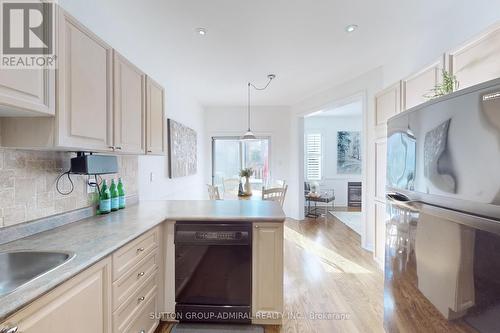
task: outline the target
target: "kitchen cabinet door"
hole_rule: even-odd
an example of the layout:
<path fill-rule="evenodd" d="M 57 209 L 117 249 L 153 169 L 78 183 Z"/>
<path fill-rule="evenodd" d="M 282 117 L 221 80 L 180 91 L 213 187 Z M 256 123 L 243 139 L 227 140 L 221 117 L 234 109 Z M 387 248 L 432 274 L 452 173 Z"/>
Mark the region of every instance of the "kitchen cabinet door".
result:
<path fill-rule="evenodd" d="M 402 83 L 403 96 L 402 101 L 403 105 L 401 109 L 406 110 L 430 100 L 427 96 L 432 95 L 432 89 L 442 82 L 442 72 L 444 68 L 444 56 L 443 56 L 430 65 L 418 72 L 403 80 Z"/>
<path fill-rule="evenodd" d="M 254 223 L 253 230 L 253 239 L 252 300 L 252 312 L 253 318 L 252 322 L 258 324 L 280 324 L 282 321 L 280 315 L 283 310 L 283 286 L 284 282 L 283 269 L 283 238 L 284 236 L 283 223 Z"/>
<path fill-rule="evenodd" d="M 459 84 L 459 89 L 466 88 L 476 84 L 500 77 L 500 25 L 497 24 L 478 37 L 468 42 L 456 49 L 450 52 L 448 57 L 450 70 L 456 77 Z"/>
<path fill-rule="evenodd" d="M 375 121 L 374 123 L 375 127 L 385 127 L 388 119 L 393 116 L 397 114 L 401 111 L 401 83 L 399 82 L 391 86 L 378 93 L 375 98 Z"/>
<path fill-rule="evenodd" d="M 375 198 L 381 201 L 385 200 L 386 183 L 387 163 L 387 138 L 381 138 L 375 141 Z"/>
<path fill-rule="evenodd" d="M 383 269 L 385 260 L 385 252 L 386 230 L 387 215 L 386 212 L 386 207 L 385 202 L 375 201 L 374 209 L 375 223 L 375 250 L 374 255 L 375 259 L 381 268 Z"/>
<path fill-rule="evenodd" d="M 80 149 L 105 151 L 112 149 L 112 48 L 87 29 L 63 10 L 59 8 L 58 13 L 58 49 L 58 101 L 56 146 L 67 147 L 76 147 Z"/>
<path fill-rule="evenodd" d="M 161 155 L 165 154 L 166 147 L 165 146 L 165 139 L 166 133 L 164 111 L 164 88 L 147 76 L 146 91 L 147 100 L 146 105 L 146 122 L 146 136 L 147 154 L 154 154 Z"/>
<path fill-rule="evenodd" d="M 115 150 L 126 153 L 145 153 L 145 82 L 146 78 L 145 74 L 114 50 L 114 117 L 113 121 L 114 125 L 114 146 Z"/>
<path fill-rule="evenodd" d="M 18 326 L 18 332 L 27 333 L 111 333 L 111 317 L 110 290 L 111 278 L 110 259 L 106 258 L 77 276 L 35 301 L 15 314 L 0 325 L 0 330 Z"/>
<path fill-rule="evenodd" d="M 55 113 L 55 70 L 33 69 L 0 69 L 0 116 L 53 116 Z"/>

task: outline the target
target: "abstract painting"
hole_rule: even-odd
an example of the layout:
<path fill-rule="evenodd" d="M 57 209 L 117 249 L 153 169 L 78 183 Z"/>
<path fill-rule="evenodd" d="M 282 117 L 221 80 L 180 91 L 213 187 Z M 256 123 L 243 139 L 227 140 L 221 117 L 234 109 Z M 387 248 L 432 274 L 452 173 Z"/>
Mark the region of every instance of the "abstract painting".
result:
<path fill-rule="evenodd" d="M 197 136 L 196 131 L 182 124 L 171 119 L 168 119 L 168 127 L 169 133 L 168 137 L 169 159 L 169 177 L 172 178 L 182 177 L 196 174 L 197 170 Z"/>
<path fill-rule="evenodd" d="M 361 136 L 359 131 L 338 131 L 337 134 L 337 174 L 361 174 Z"/>

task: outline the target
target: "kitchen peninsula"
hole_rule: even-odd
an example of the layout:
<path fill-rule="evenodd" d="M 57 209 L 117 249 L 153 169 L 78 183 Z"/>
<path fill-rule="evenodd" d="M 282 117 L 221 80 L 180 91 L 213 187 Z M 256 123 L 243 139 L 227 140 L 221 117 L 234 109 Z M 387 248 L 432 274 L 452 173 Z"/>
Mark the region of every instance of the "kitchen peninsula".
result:
<path fill-rule="evenodd" d="M 265 201 L 149 201 L 132 205 L 123 210 L 107 215 L 91 217 L 0 245 L 0 254 L 24 251 L 68 254 L 68 259 L 58 266 L 6 293 L 0 290 L 0 331 L 16 326 L 23 332 L 51 333 L 68 332 L 128 332 L 134 331 L 153 332 L 158 324 L 158 317 L 152 318 L 152 312 L 169 316 L 175 312 L 176 285 L 175 264 L 176 257 L 174 239 L 176 225 L 191 223 L 195 225 L 208 225 L 217 222 L 227 226 L 245 224 L 250 225 L 251 263 L 251 323 L 280 324 L 280 315 L 283 310 L 283 223 L 286 217 L 278 203 Z"/>

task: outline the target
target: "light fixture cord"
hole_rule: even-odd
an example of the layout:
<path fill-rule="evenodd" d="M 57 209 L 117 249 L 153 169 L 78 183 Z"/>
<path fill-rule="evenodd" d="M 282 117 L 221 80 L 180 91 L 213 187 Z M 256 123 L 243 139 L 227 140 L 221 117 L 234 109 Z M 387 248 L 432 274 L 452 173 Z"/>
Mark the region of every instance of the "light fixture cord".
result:
<path fill-rule="evenodd" d="M 252 87 L 256 90 L 261 91 L 266 89 L 269 85 L 273 79 L 273 77 L 269 77 L 267 84 L 265 86 L 260 88 L 256 86 L 250 82 L 248 82 L 248 105 L 247 109 L 248 115 L 248 129 L 249 133 L 251 131 L 250 126 L 251 121 L 250 108 L 250 87 Z"/>
<path fill-rule="evenodd" d="M 251 84 L 249 81 L 248 86 L 248 106 L 247 110 L 248 116 L 248 132 L 250 132 L 250 121 L 251 123 L 250 115 L 250 90 Z"/>

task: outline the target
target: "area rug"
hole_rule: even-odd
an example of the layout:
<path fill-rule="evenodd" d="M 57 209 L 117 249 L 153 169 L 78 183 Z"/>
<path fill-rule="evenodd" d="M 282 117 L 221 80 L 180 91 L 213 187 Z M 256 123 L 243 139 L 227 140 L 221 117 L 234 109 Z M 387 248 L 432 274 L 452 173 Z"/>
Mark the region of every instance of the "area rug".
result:
<path fill-rule="evenodd" d="M 171 332 L 172 333 L 243 333 L 264 333 L 264 329 L 262 326 L 254 325 L 234 325 L 212 324 L 201 324 L 181 323 L 175 325 Z"/>
<path fill-rule="evenodd" d="M 358 234 L 361 234 L 362 222 L 362 213 L 360 212 L 355 212 L 335 211 L 329 211 L 329 213 L 335 217 L 354 231 Z"/>

